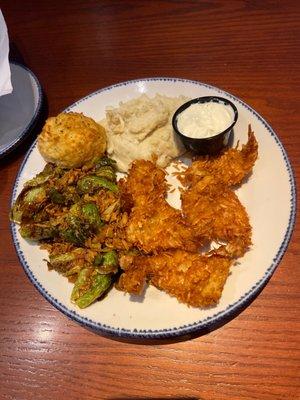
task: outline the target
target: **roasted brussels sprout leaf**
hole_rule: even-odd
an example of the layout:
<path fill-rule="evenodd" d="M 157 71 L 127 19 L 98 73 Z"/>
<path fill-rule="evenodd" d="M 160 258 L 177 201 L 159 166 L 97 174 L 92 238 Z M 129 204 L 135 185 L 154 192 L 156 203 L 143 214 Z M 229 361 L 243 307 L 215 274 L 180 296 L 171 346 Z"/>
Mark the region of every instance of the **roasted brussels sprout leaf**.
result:
<path fill-rule="evenodd" d="M 21 225 L 19 231 L 21 235 L 24 239 L 35 241 L 46 239 L 54 238 L 58 235 L 58 231 L 57 228 L 45 223 L 37 223 L 35 224 L 25 224 Z"/>
<path fill-rule="evenodd" d="M 83 193 L 93 193 L 103 188 L 104 188 L 113 192 L 116 193 L 118 192 L 118 187 L 115 183 L 111 182 L 105 178 L 94 175 L 88 175 L 78 181 L 78 187 L 80 192 Z"/>
<path fill-rule="evenodd" d="M 40 187 L 27 188 L 23 189 L 14 205 L 13 206 L 10 213 L 10 218 L 12 222 L 21 223 L 23 220 L 23 218 L 28 219 L 33 218 L 35 214 L 41 207 L 47 198 L 46 192 L 44 187 L 40 186 Z"/>
<path fill-rule="evenodd" d="M 86 268 L 81 270 L 75 283 L 71 296 L 71 300 L 76 303 L 79 308 L 85 308 L 95 301 L 101 296 L 108 290 L 112 283 L 112 275 L 103 275 L 98 273 L 97 269 Z"/>

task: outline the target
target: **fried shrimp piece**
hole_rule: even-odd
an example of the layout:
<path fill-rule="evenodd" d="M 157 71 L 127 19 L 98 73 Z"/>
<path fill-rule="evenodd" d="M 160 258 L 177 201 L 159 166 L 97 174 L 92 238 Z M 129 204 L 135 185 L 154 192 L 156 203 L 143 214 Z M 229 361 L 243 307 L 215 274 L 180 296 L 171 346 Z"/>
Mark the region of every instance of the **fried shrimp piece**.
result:
<path fill-rule="evenodd" d="M 129 211 L 135 205 L 144 206 L 147 202 L 148 198 L 155 198 L 160 199 L 165 198 L 167 191 L 167 184 L 165 179 L 166 173 L 164 170 L 158 167 L 150 161 L 142 160 L 137 160 L 133 162 L 126 179 L 121 179 L 118 184 L 119 184 L 121 195 L 121 200 L 124 210 Z"/>
<path fill-rule="evenodd" d="M 175 209 L 168 204 L 164 199 L 148 199 L 148 203 L 142 207 L 138 206 L 134 207 L 129 217 L 127 228 L 127 240 L 134 246 L 147 253 L 163 251 L 168 249 L 183 248 L 189 251 L 197 251 L 201 244 L 200 238 L 196 238 L 194 230 L 191 226 L 189 226 L 182 216 L 180 210 Z"/>
<path fill-rule="evenodd" d="M 233 186 L 241 183 L 244 178 L 251 172 L 258 155 L 258 144 L 250 124 L 248 130 L 248 142 L 242 146 L 241 150 L 234 148 L 228 149 L 220 156 L 208 157 L 204 157 L 192 163 L 192 165 L 186 170 L 181 178 L 182 183 L 186 186 L 190 186 L 194 184 L 205 175 L 209 174 L 212 175 L 222 183 L 227 186 Z"/>
<path fill-rule="evenodd" d="M 234 192 L 228 188 L 215 181 L 213 176 L 207 175 L 195 184 L 189 189 L 183 192 L 181 196 L 182 202 L 182 211 L 187 220 L 195 229 L 198 235 L 207 239 L 215 241 L 226 242 L 226 246 L 221 246 L 217 251 L 222 254 L 232 257 L 240 257 L 245 253 L 251 244 L 251 234 L 252 230 L 249 222 L 249 218 L 245 209 Z"/>
<path fill-rule="evenodd" d="M 121 199 L 123 199 L 123 208 L 129 211 L 129 216 L 127 228 L 127 240 L 134 246 L 147 253 L 163 251 L 164 250 L 184 247 L 189 251 L 197 251 L 199 244 L 195 239 L 193 228 L 188 225 L 182 216 L 180 211 L 175 209 L 169 205 L 165 199 L 167 191 L 167 184 L 165 178 L 165 172 L 150 161 L 140 160 L 134 162 L 129 172 L 127 179 L 123 179 L 120 186 L 121 190 Z"/>
<path fill-rule="evenodd" d="M 175 297 L 180 301 L 194 307 L 204 307 L 216 304 L 220 298 L 223 290 L 224 285 L 228 276 L 231 263 L 230 259 L 219 255 L 205 256 L 195 253 L 191 253 L 181 250 L 175 250 L 152 256 L 127 256 L 121 257 L 121 266 L 124 271 L 119 280 L 117 288 L 132 294 L 140 294 L 146 281 L 147 281 L 170 295 Z"/>

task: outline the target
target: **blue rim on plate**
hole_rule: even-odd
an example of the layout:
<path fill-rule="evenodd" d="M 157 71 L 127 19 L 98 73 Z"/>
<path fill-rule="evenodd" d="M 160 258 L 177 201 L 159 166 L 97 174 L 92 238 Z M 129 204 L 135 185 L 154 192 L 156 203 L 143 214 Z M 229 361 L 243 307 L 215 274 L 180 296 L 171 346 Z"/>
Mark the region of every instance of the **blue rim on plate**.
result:
<path fill-rule="evenodd" d="M 31 270 L 20 247 L 16 232 L 16 225 L 11 222 L 11 228 L 14 244 L 20 261 L 29 279 L 46 300 L 69 318 L 86 327 L 107 336 L 112 336 L 117 338 L 132 339 L 161 339 L 172 338 L 200 333 L 231 318 L 245 307 L 260 292 L 271 277 L 283 256 L 290 240 L 295 222 L 296 212 L 296 190 L 294 174 L 286 152 L 282 144 L 276 134 L 267 122 L 254 110 L 240 99 L 225 91 L 201 82 L 180 78 L 158 77 L 154 78 L 145 78 L 132 80 L 119 83 L 96 91 L 74 103 L 63 111 L 67 111 L 89 98 L 94 96 L 99 93 L 110 90 L 114 88 L 134 83 L 152 81 L 161 81 L 190 83 L 212 89 L 221 94 L 226 95 L 246 108 L 260 120 L 274 139 L 282 154 L 289 177 L 289 182 L 291 186 L 291 210 L 288 225 L 282 243 L 281 243 L 271 264 L 267 269 L 264 275 L 249 291 L 239 298 L 239 300 L 231 304 L 224 310 L 204 319 L 191 324 L 183 325 L 175 328 L 151 330 L 152 329 L 134 329 L 116 328 L 96 322 L 88 318 L 83 317 L 76 312 L 69 309 L 50 294 L 38 281 Z M 28 158 L 35 147 L 36 140 L 28 151 L 23 161 L 16 178 L 13 189 L 11 204 L 12 205 L 16 197 L 18 182 Z"/>
<path fill-rule="evenodd" d="M 18 67 L 23 69 L 30 75 L 32 79 L 32 83 L 34 84 L 37 91 L 38 96 L 38 100 L 35 111 L 30 120 L 27 124 L 15 139 L 7 144 L 4 148 L 0 149 L 0 158 L 5 156 L 19 146 L 23 141 L 31 132 L 35 126 L 39 118 L 42 109 L 43 101 L 43 93 L 42 88 L 35 74 L 28 68 L 20 63 L 14 61 L 10 61 L 10 63 Z"/>

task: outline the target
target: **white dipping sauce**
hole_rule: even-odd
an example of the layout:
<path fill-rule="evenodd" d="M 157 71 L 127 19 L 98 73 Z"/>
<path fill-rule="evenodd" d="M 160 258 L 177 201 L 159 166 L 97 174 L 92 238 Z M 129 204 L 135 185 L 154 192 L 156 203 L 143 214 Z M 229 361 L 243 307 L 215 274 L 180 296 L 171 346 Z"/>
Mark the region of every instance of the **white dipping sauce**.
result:
<path fill-rule="evenodd" d="M 231 107 L 222 103 L 213 102 L 199 103 L 194 103 L 192 104 L 178 115 L 177 120 L 177 126 L 180 132 L 186 136 L 193 138 L 205 138 L 217 135 L 229 127 L 232 123 L 234 119 L 234 113 Z"/>

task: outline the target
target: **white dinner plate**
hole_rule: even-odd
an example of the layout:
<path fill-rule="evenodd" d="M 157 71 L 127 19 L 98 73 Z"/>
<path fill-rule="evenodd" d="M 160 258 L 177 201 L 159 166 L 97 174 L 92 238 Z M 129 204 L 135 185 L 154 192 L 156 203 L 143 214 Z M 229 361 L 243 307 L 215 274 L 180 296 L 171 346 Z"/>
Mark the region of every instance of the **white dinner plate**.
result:
<path fill-rule="evenodd" d="M 5 156 L 18 146 L 31 132 L 35 125 L 40 115 L 43 97 L 41 87 L 37 78 L 28 68 L 15 62 L 10 62 L 11 78 L 13 89 L 12 93 L 0 97 L 0 158 Z"/>
<path fill-rule="evenodd" d="M 232 268 L 219 303 L 214 307 L 204 309 L 189 307 L 153 287 L 147 289 L 144 298 L 135 298 L 114 289 L 102 300 L 81 311 L 69 301 L 73 285 L 54 271 L 49 272 L 46 264 L 47 252 L 21 238 L 18 232 L 18 226 L 12 224 L 13 239 L 21 263 L 30 280 L 44 297 L 59 310 L 72 319 L 103 334 L 119 337 L 149 339 L 175 337 L 209 329 L 228 320 L 246 306 L 265 285 L 279 263 L 287 247 L 294 226 L 296 197 L 293 173 L 286 153 L 276 134 L 263 118 L 249 106 L 234 96 L 215 87 L 199 82 L 174 78 L 150 78 L 123 82 L 97 91 L 71 105 L 67 110 L 81 112 L 99 121 L 105 116 L 105 108 L 110 105 L 117 106 L 120 101 L 126 101 L 136 97 L 143 93 L 153 96 L 157 93 L 175 97 L 180 95 L 195 97 L 216 95 L 228 98 L 237 106 L 239 118 L 235 128 L 234 145 L 238 140 L 242 144 L 247 141 L 248 124 L 251 123 L 259 145 L 259 156 L 251 176 L 237 191 L 238 196 L 247 209 L 253 229 L 253 246 Z M 26 181 L 42 170 L 44 163 L 35 142 L 28 152 L 20 168 L 13 190 L 12 202 L 14 201 Z"/>

